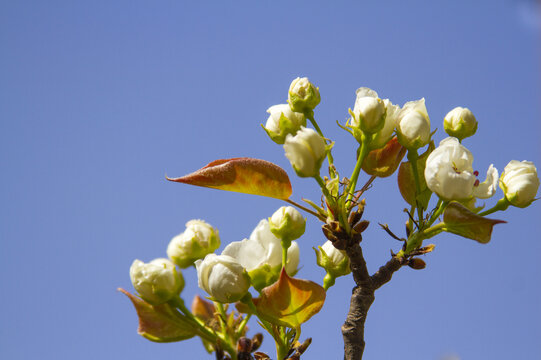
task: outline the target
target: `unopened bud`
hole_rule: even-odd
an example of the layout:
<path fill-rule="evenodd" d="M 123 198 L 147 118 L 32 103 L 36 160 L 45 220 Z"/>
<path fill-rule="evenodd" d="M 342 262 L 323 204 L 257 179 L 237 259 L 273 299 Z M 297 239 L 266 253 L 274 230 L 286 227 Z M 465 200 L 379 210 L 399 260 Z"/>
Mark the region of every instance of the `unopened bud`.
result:
<path fill-rule="evenodd" d="M 478 125 L 477 121 L 474 115 L 468 108 L 457 107 L 452 110 L 445 116 L 443 124 L 445 132 L 450 136 L 455 137 L 461 140 L 467 137 L 474 135 L 477 129 Z"/>
<path fill-rule="evenodd" d="M 426 266 L 426 265 L 425 261 L 419 258 L 413 258 L 409 260 L 408 265 L 410 267 L 413 269 L 418 270 L 424 269 Z"/>
<path fill-rule="evenodd" d="M 142 298 L 147 302 L 153 305 L 159 305 L 164 303 L 179 295 L 184 286 L 184 280 L 180 271 L 177 271 L 175 265 L 167 259 L 159 258 L 147 263 L 137 260 L 134 261 L 130 269 L 130 275 L 132 283 L 134 287 Z"/>
<path fill-rule="evenodd" d="M 296 209 L 290 206 L 282 206 L 268 219 L 270 230 L 278 239 L 291 241 L 297 239 L 305 233 L 306 220 Z"/>
<path fill-rule="evenodd" d="M 310 82 L 307 77 L 300 78 L 298 77 L 293 80 L 290 86 L 288 94 L 288 102 L 290 106 L 293 111 L 303 113 L 308 111 L 312 111 L 320 102 L 320 96 L 319 89 Z"/>
<path fill-rule="evenodd" d="M 174 237 L 169 244 L 167 250 L 167 254 L 170 259 L 181 268 L 186 268 L 194 264 L 195 260 L 202 259 L 208 254 L 214 252 L 220 245 L 220 240 L 218 231 L 209 224 L 201 220 L 191 220 L 186 223 L 186 228 L 184 232 Z"/>

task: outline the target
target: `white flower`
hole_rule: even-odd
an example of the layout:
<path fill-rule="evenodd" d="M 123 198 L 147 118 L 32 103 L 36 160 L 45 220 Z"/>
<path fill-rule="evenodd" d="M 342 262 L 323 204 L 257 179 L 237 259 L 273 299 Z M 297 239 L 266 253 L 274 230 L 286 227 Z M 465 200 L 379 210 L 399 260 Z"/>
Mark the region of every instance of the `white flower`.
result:
<path fill-rule="evenodd" d="M 231 243 L 227 245 L 221 254 L 230 256 L 242 265 L 249 273 L 255 288 L 259 290 L 273 283 L 278 278 L 282 263 L 282 253 L 281 240 L 276 237 L 270 230 L 269 224 L 267 219 L 261 220 L 248 239 Z M 290 275 L 295 275 L 299 262 L 299 247 L 294 240 L 288 249 L 287 256 L 286 272 Z"/>
<path fill-rule="evenodd" d="M 264 128 L 273 141 L 279 144 L 283 144 L 285 140 L 286 135 L 290 134 L 294 135 L 299 130 L 301 126 L 306 126 L 306 119 L 304 114 L 292 111 L 289 104 L 278 104 L 270 107 L 267 111 L 270 115 Z"/>
<path fill-rule="evenodd" d="M 154 260 L 149 263 L 145 263 L 139 260 L 135 260 L 130 267 L 130 276 L 133 286 L 142 298 L 149 303 L 154 305 L 158 305 L 166 302 L 175 296 L 179 295 L 184 286 L 184 280 L 180 271 L 177 271 L 175 265 L 167 259 L 160 258 Z"/>
<path fill-rule="evenodd" d="M 238 263 L 235 259 L 229 256 L 225 255 L 208 254 L 203 260 L 197 260 L 195 263 L 197 269 L 198 281 L 199 287 L 209 293 L 214 300 L 223 303 L 230 303 L 238 301 L 247 293 L 250 286 L 250 279 L 243 266 Z"/>
<path fill-rule="evenodd" d="M 284 146 L 285 154 L 297 174 L 301 177 L 312 177 L 318 174 L 326 153 L 325 141 L 317 132 L 309 128 L 302 127 L 295 136 L 287 135 Z"/>
<path fill-rule="evenodd" d="M 213 252 L 220 246 L 220 240 L 218 231 L 209 224 L 202 220 L 191 220 L 186 223 L 186 230 L 182 233 L 174 237 L 170 242 L 167 249 L 167 254 L 170 259 L 181 268 L 187 268 L 193 264 L 195 260 L 200 259 Z"/>
<path fill-rule="evenodd" d="M 374 149 L 381 148 L 392 138 L 396 125 L 398 115 L 400 111 L 400 107 L 391 103 L 390 99 L 383 99 L 383 105 L 385 114 L 383 121 L 383 126 L 379 128 L 376 134 L 370 143 L 370 147 Z M 356 90 L 356 99 L 353 111 L 354 114 L 361 113 L 361 108 L 365 106 L 369 99 L 379 99 L 378 95 L 374 90 L 364 87 L 362 87 Z M 359 118 L 351 117 L 351 125 L 355 127 L 360 128 Z M 377 105 L 378 109 L 381 105 Z M 364 106 L 361 105 L 365 102 Z M 366 113 L 365 109 L 364 113 Z"/>
<path fill-rule="evenodd" d="M 297 239 L 304 234 L 305 230 L 306 220 L 296 209 L 290 206 L 281 206 L 272 216 L 269 220 L 270 230 L 275 236 L 282 240 L 289 240 L 289 241 Z"/>
<path fill-rule="evenodd" d="M 396 129 L 399 142 L 405 147 L 409 149 L 416 149 L 424 146 L 430 142 L 430 122 L 426 108 L 424 98 L 416 101 L 411 101 L 405 104 L 398 115 Z"/>
<path fill-rule="evenodd" d="M 474 135 L 477 129 L 478 125 L 476 118 L 473 114 L 468 108 L 456 107 L 447 114 L 444 119 L 444 129 L 447 134 L 453 137 L 455 137 L 461 140 L 467 137 Z"/>
<path fill-rule="evenodd" d="M 481 183 L 477 180 L 477 172 L 474 172 L 472 167 L 473 161 L 473 156 L 469 150 L 459 143 L 458 139 L 450 137 L 441 141 L 439 146 L 428 156 L 424 174 L 428 188 L 442 198 L 448 200 L 465 200 L 469 199 L 473 196 L 484 199 L 492 196 L 496 191 L 498 175 L 497 169 L 491 165 L 487 172 L 487 178 L 485 182 Z"/>
<path fill-rule="evenodd" d="M 513 159 L 505 168 L 500 179 L 500 186 L 504 192 L 506 199 L 513 205 L 519 207 L 526 207 L 535 199 L 540 183 L 535 165 L 531 162 L 527 161 L 520 162 Z"/>
<path fill-rule="evenodd" d="M 376 92 L 368 88 L 359 88 L 356 93 L 357 95 L 353 111 L 353 116 L 351 120 L 351 125 L 362 130 L 363 132 L 372 134 L 380 130 L 384 126 L 385 122 L 386 108 L 384 102 L 378 96 Z"/>
<path fill-rule="evenodd" d="M 319 89 L 310 82 L 307 77 L 300 78 L 298 77 L 293 80 L 290 86 L 288 94 L 288 102 L 290 106 L 293 111 L 298 112 L 304 113 L 306 111 L 311 111 L 319 104 L 320 100 L 320 96 Z"/>

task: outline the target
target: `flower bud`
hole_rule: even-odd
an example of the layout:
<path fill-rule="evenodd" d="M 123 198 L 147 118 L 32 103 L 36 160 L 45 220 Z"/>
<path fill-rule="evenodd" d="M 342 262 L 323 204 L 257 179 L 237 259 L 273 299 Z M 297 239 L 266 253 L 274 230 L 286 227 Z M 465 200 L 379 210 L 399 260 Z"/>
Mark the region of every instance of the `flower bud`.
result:
<path fill-rule="evenodd" d="M 299 177 L 312 177 L 318 175 L 323 161 L 326 155 L 326 148 L 324 139 L 315 131 L 309 128 L 302 127 L 295 136 L 287 135 L 284 146 L 285 154 Z"/>
<path fill-rule="evenodd" d="M 272 216 L 269 220 L 270 231 L 278 238 L 282 240 L 286 239 L 290 241 L 297 239 L 304 234 L 305 230 L 306 220 L 296 209 L 290 206 L 281 206 Z"/>
<path fill-rule="evenodd" d="M 399 142 L 405 147 L 409 149 L 417 149 L 424 146 L 429 143 L 431 134 L 430 131 L 430 121 L 427 112 L 424 98 L 406 103 L 398 115 L 396 129 Z"/>
<path fill-rule="evenodd" d="M 377 132 L 382 129 L 385 123 L 386 109 L 384 102 L 376 96 L 372 96 L 374 92 L 372 90 L 365 88 L 361 88 L 357 90 L 357 96 L 354 107 L 351 125 L 362 130 L 364 133 L 372 134 Z"/>
<path fill-rule="evenodd" d="M 265 130 L 271 139 L 278 144 L 283 144 L 287 134 L 295 135 L 301 126 L 306 126 L 306 119 L 303 113 L 293 112 L 288 104 L 278 104 L 270 107 L 267 111 L 270 115 L 264 127 Z"/>
<path fill-rule="evenodd" d="M 316 253 L 316 257 L 317 265 L 325 269 L 327 273 L 324 279 L 324 288 L 327 289 L 334 284 L 336 278 L 340 276 L 346 275 L 351 272 L 349 258 L 345 252 L 345 251 L 336 249 L 331 241 L 326 241 L 323 246 L 318 246 L 318 249 L 314 249 Z"/>
<path fill-rule="evenodd" d="M 288 102 L 291 108 L 294 112 L 298 112 L 303 113 L 308 111 L 312 111 L 320 102 L 320 98 L 319 89 L 315 87 L 312 83 L 310 83 L 307 77 L 301 78 L 298 77 L 294 80 L 293 80 L 290 86 L 288 96 Z"/>
<path fill-rule="evenodd" d="M 142 298 L 147 302 L 153 305 L 159 305 L 168 301 L 174 297 L 179 295 L 184 286 L 184 280 L 180 271 L 177 271 L 175 265 L 167 259 L 160 258 L 154 260 L 149 263 L 145 263 L 139 260 L 135 260 L 130 267 L 130 275 L 133 286 Z"/>
<path fill-rule="evenodd" d="M 225 255 L 208 254 L 203 260 L 197 260 L 195 263 L 197 269 L 198 283 L 199 287 L 209 293 L 214 300 L 223 303 L 230 303 L 238 301 L 247 293 L 250 286 L 250 279 L 244 267 L 238 263 L 235 259 L 229 256 Z"/>
<path fill-rule="evenodd" d="M 208 254 L 214 252 L 220 245 L 220 240 L 218 230 L 214 229 L 211 225 L 201 220 L 191 220 L 186 223 L 186 230 L 182 233 L 174 237 L 170 242 L 167 249 L 167 254 L 170 259 L 181 268 L 187 268 L 193 264 L 195 260 L 204 258 Z"/>
<path fill-rule="evenodd" d="M 450 136 L 455 137 L 461 140 L 467 137 L 474 135 L 477 129 L 478 124 L 476 119 L 472 112 L 468 108 L 456 107 L 447 114 L 444 119 L 444 129 L 446 133 Z"/>
<path fill-rule="evenodd" d="M 513 159 L 505 168 L 500 178 L 499 182 L 500 186 L 504 193 L 507 200 L 514 206 L 522 208 L 529 206 L 534 200 L 538 190 L 540 183 L 535 165 L 531 162 L 527 161 L 520 162 Z"/>

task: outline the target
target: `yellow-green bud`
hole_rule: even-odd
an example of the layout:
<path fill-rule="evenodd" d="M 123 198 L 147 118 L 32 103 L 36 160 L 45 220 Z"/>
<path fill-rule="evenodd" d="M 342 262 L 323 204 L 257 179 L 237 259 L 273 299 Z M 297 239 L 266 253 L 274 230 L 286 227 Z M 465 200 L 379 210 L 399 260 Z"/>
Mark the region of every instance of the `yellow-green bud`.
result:
<path fill-rule="evenodd" d="M 281 206 L 269 219 L 270 230 L 278 239 L 290 241 L 297 239 L 305 233 L 306 219 L 294 208 L 290 206 Z"/>
<path fill-rule="evenodd" d="M 288 94 L 288 102 L 292 110 L 296 112 L 304 113 L 308 111 L 312 111 L 320 102 L 320 96 L 319 89 L 310 82 L 307 77 L 300 78 L 298 77 L 294 80 L 293 80 L 290 86 Z"/>
<path fill-rule="evenodd" d="M 141 297 L 147 302 L 153 305 L 159 305 L 168 301 L 174 297 L 179 295 L 183 288 L 185 283 L 181 272 L 177 270 L 174 264 L 167 259 L 160 258 L 154 260 L 149 263 L 145 263 L 139 260 L 134 261 L 130 268 L 130 277 L 134 287 Z"/>
<path fill-rule="evenodd" d="M 271 139 L 278 144 L 284 144 L 286 136 L 289 134 L 295 135 L 302 126 L 306 126 L 306 119 L 303 113 L 293 112 L 288 104 L 278 104 L 270 107 L 267 111 L 270 115 L 266 123 L 263 127 Z"/>
<path fill-rule="evenodd" d="M 457 138 L 461 140 L 468 137 L 474 135 L 477 129 L 478 125 L 476 118 L 473 114 L 468 108 L 457 107 L 452 110 L 445 116 L 443 124 L 445 132 L 449 135 Z"/>
<path fill-rule="evenodd" d="M 327 289 L 334 284 L 334 279 L 340 276 L 348 275 L 351 271 L 349 258 L 345 252 L 345 251 L 336 249 L 331 241 L 327 241 L 323 246 L 318 246 L 318 249 L 314 249 L 316 253 L 316 257 L 317 265 L 325 269 L 327 273 L 324 279 L 324 288 Z"/>
<path fill-rule="evenodd" d="M 218 231 L 209 224 L 201 220 L 192 220 L 186 223 L 186 230 L 182 233 L 174 237 L 169 244 L 167 250 L 167 254 L 170 259 L 181 268 L 186 268 L 194 264 L 195 260 L 202 259 L 208 254 L 214 252 L 220 245 L 220 240 Z"/>

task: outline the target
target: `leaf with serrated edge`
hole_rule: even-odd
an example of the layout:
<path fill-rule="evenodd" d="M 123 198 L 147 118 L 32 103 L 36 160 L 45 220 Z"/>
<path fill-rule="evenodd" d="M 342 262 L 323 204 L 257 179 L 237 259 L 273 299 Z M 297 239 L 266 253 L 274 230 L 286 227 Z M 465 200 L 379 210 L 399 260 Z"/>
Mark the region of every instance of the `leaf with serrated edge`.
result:
<path fill-rule="evenodd" d="M 457 235 L 477 241 L 484 244 L 490 242 L 493 226 L 497 224 L 504 223 L 506 221 L 485 218 L 474 213 L 469 210 L 464 206 L 456 202 L 451 202 L 446 208 L 443 215 L 444 229 L 446 231 Z"/>
<path fill-rule="evenodd" d="M 274 324 L 294 328 L 307 321 L 314 315 L 320 311 L 324 303 L 326 294 L 324 288 L 312 281 L 292 278 L 282 269 L 279 280 L 275 283 L 267 287 L 262 290 L 259 298 L 253 299 L 260 317 Z"/>
<path fill-rule="evenodd" d="M 166 177 L 166 180 L 198 186 L 230 191 L 257 195 L 280 199 L 288 199 L 292 193 L 291 183 L 287 174 L 281 167 L 265 160 L 244 157 L 242 158 L 222 159 L 213 161 L 204 167 L 192 173 L 182 177 L 176 178 L 172 178 Z"/>
<path fill-rule="evenodd" d="M 132 302 L 135 308 L 139 318 L 139 323 L 138 334 L 153 342 L 172 342 L 179 341 L 191 338 L 195 335 L 193 325 L 184 320 L 174 313 L 170 306 L 166 304 L 154 306 L 137 297 L 123 289 L 119 288 L 118 290 L 127 296 Z"/>

